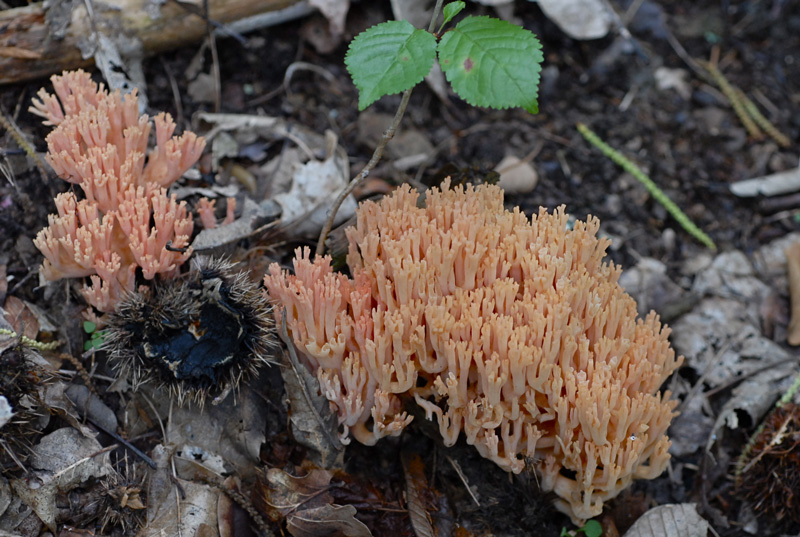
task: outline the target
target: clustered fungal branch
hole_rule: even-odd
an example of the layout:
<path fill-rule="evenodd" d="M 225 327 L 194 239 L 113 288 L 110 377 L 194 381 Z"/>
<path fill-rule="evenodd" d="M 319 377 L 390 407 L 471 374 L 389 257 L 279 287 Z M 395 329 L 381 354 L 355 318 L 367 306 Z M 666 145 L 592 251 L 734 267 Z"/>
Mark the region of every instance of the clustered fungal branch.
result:
<path fill-rule="evenodd" d="M 47 136 L 47 160 L 58 176 L 80 187 L 86 198 L 79 200 L 72 191 L 56 196 L 57 215 L 49 215 L 49 226 L 40 231 L 34 242 L 46 257 L 40 271 L 46 280 L 90 277 L 82 292 L 87 302 L 106 315 L 99 319 L 90 311 L 88 327 L 93 335 L 87 347 L 109 351 L 111 363 L 120 374 L 128 374 L 134 388 L 149 381 L 168 389 L 180 405 L 191 400 L 201 405 L 210 394 L 219 402 L 268 361 L 268 349 L 272 342 L 272 316 L 257 286 L 225 260 L 199 259 L 192 271 L 179 275 L 180 267 L 191 255 L 190 239 L 194 222 L 185 205 L 165 190 L 200 159 L 206 141 L 189 131 L 174 137 L 175 124 L 166 112 L 152 118 L 139 114 L 136 90 L 124 96 L 118 91 L 110 93 L 81 70 L 52 77 L 55 96 L 41 89 L 30 110 L 56 128 Z M 199 218 L 207 228 L 215 227 L 214 201 L 200 200 Z M 228 199 L 225 225 L 234 220 L 235 200 Z M 148 152 L 148 142 L 154 127 L 155 146 Z M 100 323 L 107 328 L 101 334 L 96 330 Z M 143 277 L 150 285 L 136 285 Z"/>
<path fill-rule="evenodd" d="M 178 203 L 174 195 L 169 197 L 165 190 L 198 160 L 205 146 L 205 140 L 188 131 L 179 136 L 173 136 L 176 126 L 169 114 L 161 113 L 154 118 L 156 146 L 149 153 L 147 148 L 152 126 L 148 115 L 139 115 L 136 91 L 124 96 L 118 91 L 110 93 L 90 79 L 89 74 L 79 70 L 52 77 L 55 96 L 41 89 L 30 110 L 55 128 L 47 137 L 48 152 L 45 158 L 59 177 L 80 187 L 86 198 L 79 201 L 72 191 L 58 195 L 55 201 L 58 214 L 49 216 L 49 226 L 39 232 L 34 243 L 46 257 L 40 273 L 50 281 L 64 278 L 89 277 L 91 282 L 83 287 L 82 293 L 87 302 L 102 312 L 112 312 L 124 294 L 134 290 L 136 269 L 140 268 L 144 279 L 151 280 L 158 274 L 176 276 L 179 267 L 191 254 L 189 241 L 193 228 L 193 221 L 183 202 Z"/>
<path fill-rule="evenodd" d="M 351 277 L 333 271 L 329 257 L 310 259 L 310 250 L 297 251 L 292 275 L 273 264 L 264 281 L 280 324 L 284 315 L 300 359 L 317 375 L 322 391 L 338 412 L 342 441 L 352 436 L 370 446 L 385 436 L 397 435 L 412 421 L 403 404 L 413 400 L 437 423 L 446 445 L 453 445 L 461 434 L 485 456 L 506 470 L 521 472 L 527 458 L 533 460 L 543 489 L 558 495 L 557 506 L 578 524 L 601 513 L 604 504 L 637 478 L 654 478 L 667 467 L 669 441 L 665 434 L 677 404 L 658 388 L 681 362 L 667 342 L 668 331 L 653 313 L 638 321 L 634 300 L 617 284 L 620 269 L 602 261 L 609 241 L 595 237 L 600 224 L 593 217 L 568 231 L 564 208 L 529 219 L 518 210 L 504 210 L 502 190 L 491 185 L 451 189 L 448 181 L 441 188 L 427 191 L 425 207 L 417 207 L 418 194 L 405 185 L 378 203 L 366 202 L 358 209 L 356 225 L 347 230 Z"/>

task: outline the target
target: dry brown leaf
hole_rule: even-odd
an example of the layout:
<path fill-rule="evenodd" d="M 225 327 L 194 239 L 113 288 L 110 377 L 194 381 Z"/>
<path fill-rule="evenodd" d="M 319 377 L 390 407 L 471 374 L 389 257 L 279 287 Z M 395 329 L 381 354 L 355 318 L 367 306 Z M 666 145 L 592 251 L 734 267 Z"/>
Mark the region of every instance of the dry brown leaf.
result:
<path fill-rule="evenodd" d="M 791 319 L 787 331 L 787 342 L 791 345 L 795 346 L 800 345 L 800 243 L 796 242 L 788 246 L 785 250 L 787 265 L 791 306 Z"/>
<path fill-rule="evenodd" d="M 350 0 L 309 0 L 309 4 L 318 9 L 329 22 L 331 33 L 335 35 L 342 35 L 344 31 L 344 26 L 350 3 Z"/>
<path fill-rule="evenodd" d="M 306 509 L 331 503 L 334 498 L 326 491 L 330 488 L 331 473 L 325 470 L 319 469 L 313 470 L 304 476 L 293 476 L 277 468 L 272 468 L 267 473 L 267 479 L 269 486 L 265 488 L 265 499 L 268 509 L 268 514 L 272 520 L 278 520 L 302 507 Z"/>
<path fill-rule="evenodd" d="M 167 535 L 177 535 L 196 536 L 199 531 L 210 532 L 204 535 L 211 537 L 218 537 L 217 504 L 222 493 L 216 489 L 204 484 L 172 478 L 171 467 L 171 453 L 164 445 L 157 445 L 150 454 L 158 468 L 150 474 L 147 493 L 148 508 L 146 526 L 138 533 L 138 537 L 161 537 Z M 208 526 L 208 530 L 199 530 L 203 526 Z M 180 486 L 180 493 L 176 487 Z"/>
<path fill-rule="evenodd" d="M 201 411 L 190 406 L 172 408 L 172 416 L 167 425 L 167 434 L 172 445 L 182 456 L 176 460 L 179 476 L 186 479 L 194 479 L 194 472 L 199 470 L 197 463 L 220 472 L 235 470 L 236 474 L 245 478 L 254 476 L 261 471 L 258 469 L 260 449 L 265 440 L 263 425 L 266 421 L 266 409 L 255 390 L 244 390 L 235 398 L 230 396 L 217 405 L 206 405 Z M 192 463 L 184 464 L 183 458 L 192 459 Z M 154 392 L 154 397 L 160 396 Z"/>
<path fill-rule="evenodd" d="M 405 475 L 406 487 L 406 494 L 408 505 L 409 516 L 413 527 L 417 537 L 434 537 L 436 534 L 432 525 L 431 517 L 427 506 L 426 497 L 429 486 L 425 474 L 425 466 L 418 454 L 414 454 L 409 457 L 403 457 L 403 467 Z"/>
<path fill-rule="evenodd" d="M 114 471 L 109 462 L 108 452 L 98 455 L 102 447 L 95 439 L 85 437 L 72 428 L 64 427 L 46 436 L 33 448 L 30 460 L 30 474 L 25 478 L 11 480 L 11 486 L 15 494 L 21 498 L 24 503 L 32 508 L 40 519 L 54 532 L 56 528 L 56 517 L 58 510 L 55 499 L 59 493 L 67 492 L 89 479 L 102 477 Z"/>
<path fill-rule="evenodd" d="M 352 505 L 333 505 L 329 504 L 317 508 L 302 510 L 287 517 L 287 529 L 295 537 L 330 537 L 342 535 L 349 537 L 371 537 L 371 532 L 365 524 L 355 518 L 357 511 Z"/>
<path fill-rule="evenodd" d="M 602 0 L 538 0 L 538 4 L 546 16 L 552 21 L 565 33 L 572 38 L 582 40 L 588 40 L 601 38 L 608 34 L 613 22 L 610 10 Z M 480 0 L 485 4 L 488 0 Z"/>
<path fill-rule="evenodd" d="M 693 504 L 668 504 L 651 509 L 638 519 L 630 529 L 625 533 L 624 537 L 706 537 L 709 527 L 708 522 L 698 514 Z"/>
<path fill-rule="evenodd" d="M 31 339 L 36 339 L 39 329 L 39 324 L 37 319 L 33 312 L 28 308 L 23 301 L 13 295 L 6 298 L 4 307 L 6 320 L 10 323 L 14 331 Z"/>
<path fill-rule="evenodd" d="M 236 533 L 235 528 L 236 523 L 235 508 L 235 503 L 228 494 L 221 494 L 217 504 L 217 514 L 219 537 L 235 537 Z M 238 484 L 235 479 L 228 477 L 224 485 L 229 491 L 232 487 L 234 490 L 238 488 Z"/>
<path fill-rule="evenodd" d="M 352 505 L 343 506 L 332 504 L 333 498 L 329 491 L 332 474 L 326 470 L 316 469 L 301 477 L 294 476 L 274 467 L 267 472 L 268 486 L 264 487 L 265 499 L 268 514 L 272 520 L 286 519 L 288 531 L 295 537 L 321 537 L 339 535 L 351 537 L 370 537 L 371 533 L 368 527 L 355 518 L 356 510 Z"/>
<path fill-rule="evenodd" d="M 42 391 L 41 396 L 45 406 L 52 412 L 56 413 L 87 438 L 94 438 L 97 433 L 86 425 L 72 401 L 69 397 L 66 392 L 68 384 L 64 382 L 54 382 L 54 383 L 46 385 Z"/>
<path fill-rule="evenodd" d="M 81 417 L 87 418 L 107 431 L 116 432 L 118 427 L 118 421 L 113 411 L 107 406 L 103 400 L 89 390 L 86 386 L 73 384 L 66 388 L 66 395 L 80 413 Z"/>
<path fill-rule="evenodd" d="M 215 537 L 218 535 L 210 525 L 204 524 L 200 524 L 194 537 Z"/>

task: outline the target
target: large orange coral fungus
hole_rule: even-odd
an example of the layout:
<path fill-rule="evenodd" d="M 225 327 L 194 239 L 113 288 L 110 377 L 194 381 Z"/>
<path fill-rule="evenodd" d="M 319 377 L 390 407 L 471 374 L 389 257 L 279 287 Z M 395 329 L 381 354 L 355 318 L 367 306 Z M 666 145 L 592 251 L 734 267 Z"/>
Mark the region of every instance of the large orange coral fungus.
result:
<path fill-rule="evenodd" d="M 602 261 L 609 241 L 595 237 L 600 223 L 593 217 L 569 230 L 563 208 L 528 219 L 520 210 L 504 210 L 502 190 L 494 186 L 450 190 L 448 185 L 427 192 L 424 207 L 417 207 L 418 194 L 404 186 L 379 203 L 362 203 L 355 226 L 348 230 L 349 248 L 348 261 L 353 279 L 332 271 L 328 257 L 310 261 L 308 250 L 297 253 L 292 276 L 273 265 L 264 281 L 279 317 L 285 309 L 292 340 L 319 380 L 324 394 L 337 408 L 343 438 L 350 434 L 370 445 L 382 436 L 398 434 L 411 420 L 402 410 L 401 398 L 413 398 L 438 424 L 445 443 L 451 446 L 463 432 L 467 442 L 507 471 L 521 472 L 528 457 L 540 475 L 542 488 L 558 495 L 557 507 L 578 523 L 601 513 L 605 501 L 615 496 L 635 478 L 653 478 L 663 471 L 669 458 L 666 433 L 676 403 L 657 390 L 681 362 L 667 342 L 668 331 L 653 313 L 638 321 L 634 300 L 617 284 L 620 269 Z"/>
<path fill-rule="evenodd" d="M 206 142 L 190 131 L 174 137 L 175 124 L 167 113 L 154 117 L 156 147 L 146 154 L 151 127 L 148 115 L 139 115 L 136 91 L 124 96 L 118 91 L 111 93 L 92 81 L 88 74 L 79 70 L 52 77 L 56 96 L 40 90 L 31 108 L 32 112 L 45 118 L 45 123 L 56 127 L 47 137 L 48 151 L 46 158 L 59 177 L 80 186 L 86 197 L 79 202 L 73 193 L 60 194 L 55 200 L 58 214 L 49 216 L 49 226 L 40 231 L 34 242 L 46 257 L 41 272 L 47 280 L 90 276 L 90 285 L 84 286 L 83 295 L 89 303 L 102 312 L 112 312 L 122 296 L 133 289 L 135 268 L 141 267 L 145 279 L 153 279 L 157 273 L 174 274 L 192 252 L 187 248 L 194 224 L 183 203 L 167 195 L 166 189 L 199 159 Z"/>

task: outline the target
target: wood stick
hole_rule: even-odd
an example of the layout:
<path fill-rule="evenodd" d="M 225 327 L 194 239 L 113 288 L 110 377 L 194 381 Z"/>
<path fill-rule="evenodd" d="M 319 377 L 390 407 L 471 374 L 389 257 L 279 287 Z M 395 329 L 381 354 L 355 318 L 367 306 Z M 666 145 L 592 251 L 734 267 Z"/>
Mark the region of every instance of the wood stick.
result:
<path fill-rule="evenodd" d="M 140 40 L 144 55 L 151 55 L 201 40 L 206 35 L 206 22 L 196 4 L 181 5 L 175 0 L 168 0 L 159 9 L 153 0 L 97 0 L 93 2 L 93 21 L 83 2 L 76 2 L 62 39 L 58 39 L 46 18 L 46 13 L 42 3 L 34 3 L 23 7 L 0 11 L 0 85 L 39 78 L 68 69 L 91 66 L 94 60 L 82 58 L 78 44 L 80 40 L 87 42 L 95 28 L 115 40 L 121 36 Z M 269 12 L 275 12 L 298 4 L 301 0 L 209 0 L 209 17 L 213 22 L 226 24 Z M 154 9 L 159 14 L 158 19 L 150 16 Z"/>

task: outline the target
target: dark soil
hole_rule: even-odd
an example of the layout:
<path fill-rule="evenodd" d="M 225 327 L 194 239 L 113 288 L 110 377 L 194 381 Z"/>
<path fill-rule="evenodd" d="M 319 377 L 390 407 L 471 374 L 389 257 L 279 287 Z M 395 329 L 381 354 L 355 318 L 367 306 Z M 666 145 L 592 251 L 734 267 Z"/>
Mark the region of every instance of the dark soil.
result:
<path fill-rule="evenodd" d="M 683 264 L 706 251 L 632 178 L 585 141 L 574 126 L 580 121 L 640 166 L 693 221 L 713 238 L 719 249 L 750 252 L 769 241 L 799 229 L 798 200 L 739 198 L 729 192 L 730 183 L 797 167 L 800 120 L 800 3 L 791 0 L 702 2 L 645 0 L 627 26 L 633 39 L 623 39 L 618 32 L 601 40 L 581 42 L 570 38 L 544 16 L 534 2 L 517 1 L 517 21 L 540 37 L 545 57 L 539 101 L 540 113 L 534 117 L 523 111 L 476 109 L 453 97 L 442 103 L 424 83 L 415 90 L 400 131 L 413 129 L 439 150 L 422 168 L 405 175 L 383 162 L 371 176 L 394 183 L 408 180 L 435 183 L 439 170 L 450 164 L 462 169 L 492 170 L 507 153 L 523 158 L 531 153 L 540 181 L 532 193 L 506 199 L 530 213 L 564 204 L 573 217 L 599 216 L 603 232 L 614 239 L 609 257 L 627 269 L 644 256 L 662 261 L 674 275 Z M 430 505 L 439 509 L 436 526 L 455 535 L 558 535 L 562 527 L 572 528 L 567 518 L 552 511 L 530 475 L 510 478 L 463 446 L 446 452 L 422 434 L 416 440 L 386 441 L 373 448 L 352 445 L 347 452 L 349 483 L 336 494 L 339 503 L 353 503 L 376 535 L 414 535 L 407 516 L 387 513 L 375 505 L 402 508 L 404 483 L 401 454 L 407 450 L 424 453 L 431 492 Z M 222 89 L 222 112 L 280 116 L 320 133 L 332 128 L 350 157 L 353 174 L 369 160 L 373 148 L 359 136 L 357 94 L 343 65 L 346 43 L 323 55 L 298 36 L 307 19 L 249 34 L 246 48 L 234 39 L 218 39 Z M 54 298 L 38 287 L 37 267 L 42 258 L 31 242 L 53 209 L 52 196 L 69 186 L 53 177 L 43 180 L 5 133 L 3 162 L 12 174 L 0 186 L 0 262 L 8 278 L 7 290 L 0 294 L 0 304 L 10 294 L 41 306 L 71 334 L 71 352 L 78 357 L 82 351 L 76 305 L 65 305 L 63 291 Z M 711 506 L 729 522 L 728 527 L 714 526 L 720 535 L 746 535 L 738 524 L 740 503 L 727 484 L 728 467 L 704 468 L 699 452 L 693 460 L 683 460 L 683 474 L 640 483 L 611 503 L 603 522 L 609 532 L 613 526 L 622 534 L 638 515 L 653 505 L 689 501 Z M 152 111 L 169 111 L 184 129 L 188 127 L 193 113 L 213 107 L 191 101 L 184 72 L 197 51 L 196 47 L 176 50 L 144 62 Z M 752 140 L 718 88 L 684 63 L 670 43 L 670 37 L 681 44 L 693 59 L 717 58 L 726 78 L 753 98 L 766 115 L 794 144 L 785 149 L 769 139 Z M 36 148 L 43 151 L 46 128 L 26 110 L 32 96 L 46 81 L 4 88 L 0 96 L 2 107 Z M 392 17 L 387 2 L 362 2 L 351 8 L 346 31 L 349 38 L 371 25 Z M 268 434 L 276 442 L 265 449 L 264 458 L 273 464 L 302 461 L 303 455 L 278 429 Z M 654 73 L 660 67 L 685 70 L 688 93 L 656 88 Z M 307 70 L 296 71 L 287 91 L 277 91 L 291 62 L 309 62 L 327 71 L 333 81 Z M 478 506 L 468 495 L 446 456 L 458 461 L 473 488 L 481 492 Z M 400 96 L 382 98 L 369 111 L 393 115 Z M 737 458 L 742 444 L 724 446 L 730 460 Z M 179 87 L 180 108 L 169 84 L 173 76 Z M 611 2 L 623 14 L 629 0 Z M 470 4 L 470 11 L 491 13 L 488 8 Z M 270 420 L 276 429 L 285 427 L 285 420 Z M 291 244 L 276 248 L 288 254 Z M 700 497 L 713 489 L 716 497 Z"/>

